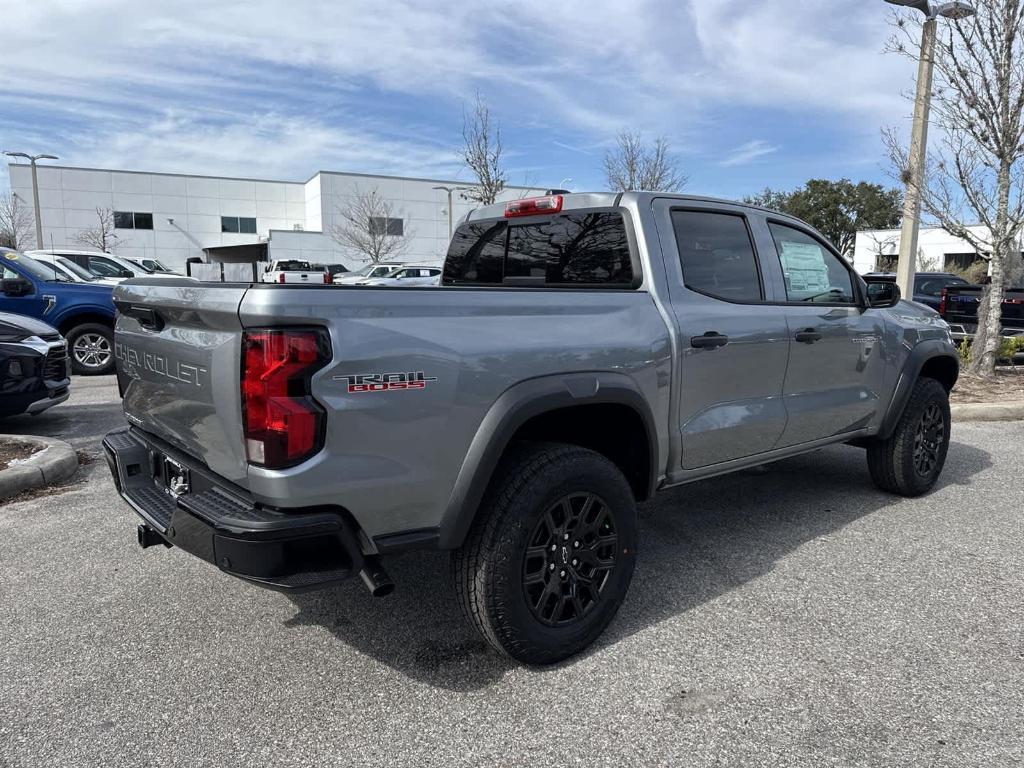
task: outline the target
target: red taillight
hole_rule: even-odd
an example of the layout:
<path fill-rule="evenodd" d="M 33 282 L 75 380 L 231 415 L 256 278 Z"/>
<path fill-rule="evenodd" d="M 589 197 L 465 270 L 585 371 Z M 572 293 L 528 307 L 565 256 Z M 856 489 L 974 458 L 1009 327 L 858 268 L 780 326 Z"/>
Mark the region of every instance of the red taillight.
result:
<path fill-rule="evenodd" d="M 330 273 L 325 272 L 323 277 L 324 279 L 323 280 L 324 284 L 330 284 L 332 283 L 332 279 Z"/>
<path fill-rule="evenodd" d="M 564 198 L 560 195 L 549 195 L 541 197 L 520 199 L 506 203 L 505 218 L 557 213 L 561 211 Z"/>
<path fill-rule="evenodd" d="M 270 468 L 280 468 L 297 464 L 319 451 L 323 443 L 324 410 L 311 396 L 311 376 L 330 360 L 329 343 L 325 332 L 321 330 L 249 330 L 243 333 L 241 387 L 242 414 L 247 456 L 250 463 Z"/>
<path fill-rule="evenodd" d="M 283 272 L 279 274 L 278 283 L 283 284 L 286 282 L 285 275 Z"/>
<path fill-rule="evenodd" d="M 947 289 L 943 288 L 941 292 L 941 297 L 938 309 L 939 314 L 944 317 L 946 313 L 946 308 L 948 293 Z"/>

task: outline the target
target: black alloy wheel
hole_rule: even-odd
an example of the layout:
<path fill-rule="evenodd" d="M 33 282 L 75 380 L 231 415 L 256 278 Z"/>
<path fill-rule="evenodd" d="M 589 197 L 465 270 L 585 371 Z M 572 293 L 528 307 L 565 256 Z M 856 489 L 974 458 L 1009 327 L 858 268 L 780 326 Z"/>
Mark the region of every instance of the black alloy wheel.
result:
<path fill-rule="evenodd" d="M 538 522 L 531 534 L 523 562 L 523 586 L 525 598 L 533 616 L 546 626 L 562 626 L 582 619 L 601 602 L 603 591 L 616 565 L 618 539 L 613 512 L 601 498 L 593 493 L 574 493 L 566 496 L 551 506 Z"/>

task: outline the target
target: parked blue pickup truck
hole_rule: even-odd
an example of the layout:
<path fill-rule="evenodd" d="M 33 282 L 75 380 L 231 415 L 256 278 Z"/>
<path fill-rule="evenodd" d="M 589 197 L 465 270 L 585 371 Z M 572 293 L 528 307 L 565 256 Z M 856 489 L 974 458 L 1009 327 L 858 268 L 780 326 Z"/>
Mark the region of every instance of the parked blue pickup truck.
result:
<path fill-rule="evenodd" d="M 0 247 L 0 266 L 2 270 L 2 282 L 0 286 L 0 311 L 15 313 L 35 318 L 55 327 L 67 340 L 73 372 L 77 374 L 105 374 L 113 372 L 115 363 L 113 340 L 115 313 L 111 286 L 68 282 L 51 268 L 19 252 Z"/>

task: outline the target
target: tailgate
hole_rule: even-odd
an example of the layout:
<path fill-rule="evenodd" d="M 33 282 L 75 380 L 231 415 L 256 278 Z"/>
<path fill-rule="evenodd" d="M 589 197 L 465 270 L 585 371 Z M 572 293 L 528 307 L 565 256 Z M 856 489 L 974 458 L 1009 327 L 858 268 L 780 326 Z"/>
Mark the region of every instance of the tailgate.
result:
<path fill-rule="evenodd" d="M 946 291 L 942 316 L 948 323 L 966 323 L 973 324 L 977 322 L 977 313 L 982 289 L 975 287 L 964 288 L 948 287 Z"/>
<path fill-rule="evenodd" d="M 185 279 L 127 283 L 116 289 L 114 297 L 119 313 L 115 331 L 115 352 L 125 414 L 129 423 L 151 433 L 199 460 L 223 477 L 245 487 L 247 470 L 241 421 L 240 390 L 240 351 L 241 325 L 237 309 L 249 286 L 242 284 L 200 283 Z"/>

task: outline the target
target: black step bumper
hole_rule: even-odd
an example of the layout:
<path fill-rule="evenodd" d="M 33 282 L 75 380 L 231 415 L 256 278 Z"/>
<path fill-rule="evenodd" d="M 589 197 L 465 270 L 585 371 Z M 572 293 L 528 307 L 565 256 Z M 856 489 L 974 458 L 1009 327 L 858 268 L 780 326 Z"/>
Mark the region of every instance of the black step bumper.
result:
<path fill-rule="evenodd" d="M 169 545 L 176 546 L 219 567 L 222 571 L 262 586 L 285 591 L 304 591 L 337 584 L 362 570 L 364 562 L 356 528 L 339 508 L 317 508 L 284 511 L 263 507 L 195 461 L 135 428 L 124 428 L 107 433 L 102 446 L 118 492 L 142 518 L 145 525 Z M 178 478 L 181 467 L 187 470 L 187 489 L 175 496 L 168 488 L 168 481 Z"/>

